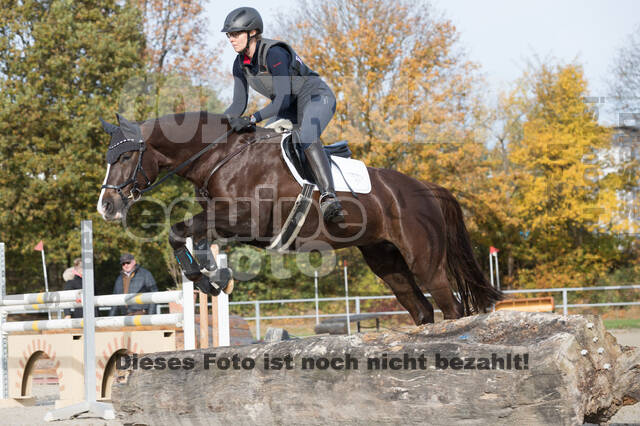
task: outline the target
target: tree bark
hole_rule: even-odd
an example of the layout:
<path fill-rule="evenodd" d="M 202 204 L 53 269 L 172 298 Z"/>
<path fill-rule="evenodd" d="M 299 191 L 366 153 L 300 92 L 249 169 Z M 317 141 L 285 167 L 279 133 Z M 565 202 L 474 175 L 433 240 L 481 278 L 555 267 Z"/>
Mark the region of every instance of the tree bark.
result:
<path fill-rule="evenodd" d="M 607 333 L 598 317 L 500 311 L 415 328 L 407 332 L 392 331 L 344 336 L 323 336 L 266 344 L 146 355 L 152 359 L 177 357 L 183 365 L 189 357 L 194 363 L 193 369 L 159 370 L 127 369 L 113 388 L 112 399 L 119 419 L 126 423 L 177 424 L 187 421 L 215 424 L 260 424 L 409 423 L 427 423 L 566 424 L 601 423 L 612 417 L 620 407 L 640 401 L 640 349 L 619 346 L 614 337 Z M 237 368 L 223 369 L 225 363 L 212 364 L 205 370 L 205 358 L 237 358 Z M 240 360 L 255 359 L 255 367 L 243 369 Z M 274 358 L 280 358 L 283 369 L 275 370 Z M 265 357 L 269 359 L 269 369 L 265 369 Z M 288 356 L 292 369 L 286 369 Z"/>

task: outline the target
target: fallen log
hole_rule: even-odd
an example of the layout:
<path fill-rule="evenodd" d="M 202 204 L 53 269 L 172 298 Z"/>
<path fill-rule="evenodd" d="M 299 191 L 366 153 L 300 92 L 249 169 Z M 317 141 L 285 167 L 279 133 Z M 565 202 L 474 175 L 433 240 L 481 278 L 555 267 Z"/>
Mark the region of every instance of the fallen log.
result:
<path fill-rule="evenodd" d="M 414 328 L 408 332 L 393 331 L 342 336 L 326 336 L 239 347 L 207 349 L 147 355 L 155 366 L 160 358 L 176 358 L 173 368 L 142 370 L 142 357 L 137 359 L 137 369 L 132 362 L 112 389 L 112 398 L 118 418 L 124 422 L 154 425 L 183 424 L 265 423 L 269 424 L 398 423 L 429 423 L 566 424 L 601 423 L 611 418 L 621 406 L 636 403 L 640 398 L 640 349 L 620 346 L 604 328 L 599 317 L 501 311 Z"/>

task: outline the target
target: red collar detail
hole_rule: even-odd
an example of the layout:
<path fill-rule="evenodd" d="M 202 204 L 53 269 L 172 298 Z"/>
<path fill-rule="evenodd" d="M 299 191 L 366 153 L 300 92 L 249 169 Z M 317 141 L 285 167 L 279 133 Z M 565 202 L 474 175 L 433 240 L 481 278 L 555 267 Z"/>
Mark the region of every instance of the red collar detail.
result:
<path fill-rule="evenodd" d="M 244 55 L 243 64 L 247 65 L 251 64 L 251 58 L 249 58 L 246 54 Z"/>

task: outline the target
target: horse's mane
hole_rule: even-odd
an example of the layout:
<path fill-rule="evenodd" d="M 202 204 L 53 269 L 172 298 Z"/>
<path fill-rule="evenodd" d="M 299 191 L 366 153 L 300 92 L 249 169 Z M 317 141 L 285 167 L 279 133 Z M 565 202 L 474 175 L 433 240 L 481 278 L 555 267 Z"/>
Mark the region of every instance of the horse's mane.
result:
<path fill-rule="evenodd" d="M 212 113 L 202 110 L 200 111 L 192 111 L 177 113 L 166 114 L 162 116 L 148 119 L 138 123 L 147 123 L 167 120 L 171 119 L 174 123 L 175 122 L 179 123 L 183 121 L 186 115 L 192 115 L 199 114 L 201 123 L 206 117 L 207 120 L 211 118 L 220 120 L 221 123 L 229 123 L 226 114 Z"/>

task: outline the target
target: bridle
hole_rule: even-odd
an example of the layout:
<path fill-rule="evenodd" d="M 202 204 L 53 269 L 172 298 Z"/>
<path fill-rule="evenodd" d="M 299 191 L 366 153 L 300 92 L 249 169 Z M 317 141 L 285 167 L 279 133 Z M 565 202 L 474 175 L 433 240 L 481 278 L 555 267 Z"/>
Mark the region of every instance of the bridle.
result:
<path fill-rule="evenodd" d="M 139 149 L 130 150 L 125 152 L 130 152 L 139 151 L 136 167 L 129 178 L 125 182 L 118 185 L 111 185 L 103 184 L 100 189 L 115 189 L 120 196 L 125 207 L 131 202 L 136 202 L 147 192 L 152 190 L 183 169 L 194 162 L 220 142 L 231 134 L 234 130 L 229 130 L 185 161 L 169 172 L 153 185 L 142 167 L 143 155 L 146 150 L 146 143 L 142 140 L 137 141 L 130 139 L 126 139 L 108 148 L 111 150 L 125 142 L 133 142 L 139 144 Z M 279 136 L 279 134 L 259 137 L 254 138 L 235 151 L 228 155 L 212 167 L 212 171 L 208 174 L 205 185 L 207 185 L 213 174 L 231 159 L 254 143 L 263 140 Z M 146 182 L 143 188 L 138 187 L 138 173 L 141 173 Z M 121 189 L 132 183 L 133 185 L 127 197 Z M 204 185 L 204 191 L 200 190 L 202 195 L 209 196 Z"/>
<path fill-rule="evenodd" d="M 139 148 L 137 150 L 139 154 L 136 167 L 130 177 L 124 182 L 118 185 L 113 185 L 103 184 L 100 189 L 115 189 L 120 197 L 126 207 L 129 201 L 135 202 L 139 200 L 144 192 L 149 189 L 139 188 L 137 180 L 138 173 L 141 173 L 145 180 L 146 180 L 145 187 L 152 183 L 144 171 L 142 164 L 143 155 L 146 150 L 146 143 L 142 140 L 137 141 L 130 139 L 126 139 L 108 148 L 110 150 L 115 148 L 120 144 L 126 142 L 131 142 L 139 144 Z M 133 186 L 129 192 L 129 196 L 125 196 L 122 189 L 133 182 Z M 136 150 L 126 151 L 128 152 L 132 152 Z"/>

